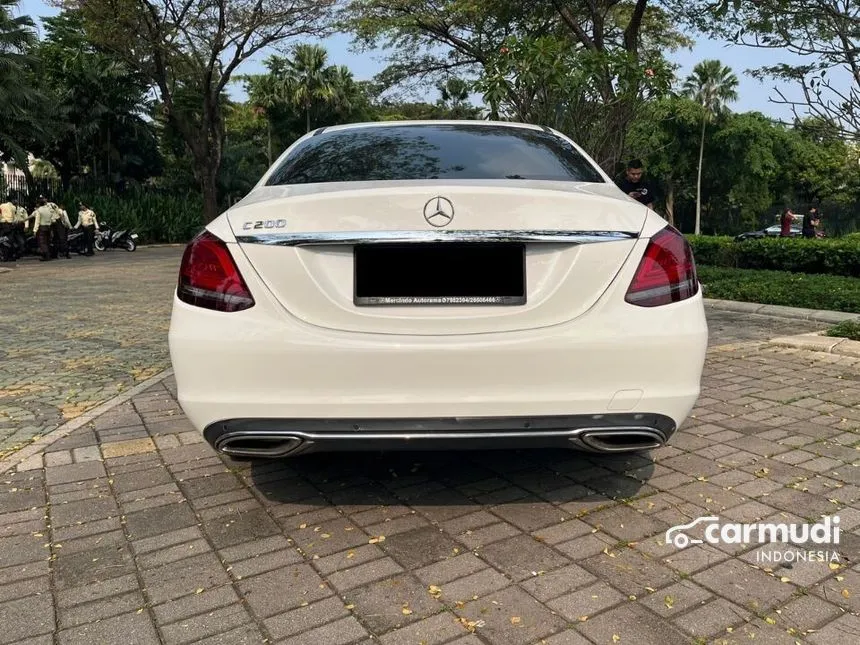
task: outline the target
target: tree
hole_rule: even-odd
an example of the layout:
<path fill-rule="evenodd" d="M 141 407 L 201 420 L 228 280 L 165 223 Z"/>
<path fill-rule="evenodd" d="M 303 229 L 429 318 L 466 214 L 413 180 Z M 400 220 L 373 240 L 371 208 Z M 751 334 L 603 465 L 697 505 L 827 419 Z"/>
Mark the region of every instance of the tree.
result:
<path fill-rule="evenodd" d="M 203 219 L 208 222 L 218 215 L 219 205 L 217 180 L 223 154 L 225 131 L 222 99 L 225 88 L 240 65 L 258 52 L 297 36 L 320 34 L 334 0 L 193 0 L 62 0 L 62 4 L 79 8 L 84 18 L 88 37 L 94 42 L 114 52 L 148 79 L 157 90 L 165 116 L 179 134 L 191 153 L 194 173 L 203 194 Z M 178 91 L 197 96 L 197 109 L 179 109 L 176 100 Z"/>
<path fill-rule="evenodd" d="M 299 45 L 294 49 L 292 59 L 271 55 L 265 62 L 267 73 L 240 76 L 235 79 L 244 83 L 250 102 L 259 117 L 266 119 L 267 135 L 267 156 L 270 166 L 274 158 L 273 147 L 283 148 L 313 127 L 318 127 L 361 120 L 371 120 L 370 103 L 365 86 L 355 81 L 351 72 L 346 66 L 324 66 L 327 58 L 326 50 L 317 46 Z M 301 123 L 297 123 L 297 116 L 301 116 Z"/>
<path fill-rule="evenodd" d="M 159 172 L 161 164 L 154 132 L 144 117 L 149 109 L 148 82 L 137 72 L 111 54 L 100 50 L 87 40 L 83 31 L 83 19 L 78 11 L 64 11 L 60 15 L 45 19 L 46 36 L 36 50 L 40 63 L 39 79 L 54 106 L 54 131 L 48 144 L 34 151 L 49 161 L 57 169 L 66 190 L 74 175 L 85 175 L 108 182 L 120 183 L 127 179 L 142 181 Z"/>
<path fill-rule="evenodd" d="M 737 99 L 737 90 L 738 80 L 728 67 L 723 66 L 718 60 L 706 60 L 696 65 L 692 73 L 686 80 L 683 86 L 684 93 L 698 103 L 702 109 L 701 131 L 697 186 L 695 234 L 699 235 L 701 231 L 701 190 L 706 126 L 709 121 L 723 112 L 727 103 Z"/>
<path fill-rule="evenodd" d="M 543 92 L 543 79 L 550 79 L 569 97 L 579 95 L 579 103 L 560 106 L 560 111 L 583 104 L 589 109 L 577 113 L 582 118 L 573 119 L 583 132 L 600 132 L 603 136 L 583 144 L 604 168 L 612 172 L 623 153 L 625 133 L 636 112 L 649 95 L 647 70 L 659 69 L 664 52 L 689 43 L 663 9 L 661 0 L 593 0 L 583 1 L 541 0 L 527 4 L 516 0 L 487 0 L 480 2 L 460 0 L 350 0 L 344 25 L 356 34 L 357 43 L 367 46 L 385 45 L 396 52 L 380 79 L 388 85 L 437 78 L 455 73 L 462 77 L 477 77 L 493 117 L 508 112 L 538 123 L 538 116 L 548 113 L 552 98 Z M 576 87 L 564 78 L 577 79 Z"/>
<path fill-rule="evenodd" d="M 457 77 L 451 77 L 437 84 L 437 88 L 440 93 L 440 105 L 444 107 L 455 119 L 466 118 L 474 118 L 477 114 L 477 109 L 469 103 L 470 85 L 467 81 Z"/>
<path fill-rule="evenodd" d="M 15 166 L 23 171 L 31 190 L 34 186 L 29 167 L 29 145 L 44 135 L 47 121 L 44 117 L 44 96 L 34 88 L 35 70 L 38 61 L 31 53 L 36 40 L 33 20 L 26 16 L 12 17 L 12 8 L 17 4 L 17 0 L 0 0 L 0 161 L 14 161 Z"/>
<path fill-rule="evenodd" d="M 699 138 L 700 106 L 691 100 L 680 96 L 668 96 L 659 100 L 649 102 L 633 122 L 628 137 L 627 157 L 644 159 L 649 176 L 663 186 L 662 194 L 665 218 L 674 226 L 680 226 L 676 221 L 676 201 L 695 195 L 695 188 L 689 179 L 696 164 L 694 150 Z"/>
<path fill-rule="evenodd" d="M 699 28 L 745 46 L 786 51 L 809 60 L 801 64 L 783 64 L 758 68 L 754 74 L 760 78 L 768 77 L 794 82 L 802 90 L 803 100 L 789 99 L 783 91 L 777 89 L 773 102 L 789 106 L 797 119 L 809 114 L 822 118 L 837 126 L 843 135 L 860 139 L 860 11 L 854 0 L 758 0 L 754 2 L 741 2 L 737 0 L 710 0 L 711 12 L 699 11 L 696 17 Z"/>
<path fill-rule="evenodd" d="M 290 99 L 294 104 L 302 109 L 306 119 L 306 133 L 311 131 L 311 111 L 316 103 L 321 103 L 331 100 L 335 97 L 335 88 L 330 74 L 326 71 L 327 53 L 324 47 L 308 44 L 300 44 L 295 47 L 292 58 L 289 62 L 289 69 L 287 81 L 287 92 Z"/>

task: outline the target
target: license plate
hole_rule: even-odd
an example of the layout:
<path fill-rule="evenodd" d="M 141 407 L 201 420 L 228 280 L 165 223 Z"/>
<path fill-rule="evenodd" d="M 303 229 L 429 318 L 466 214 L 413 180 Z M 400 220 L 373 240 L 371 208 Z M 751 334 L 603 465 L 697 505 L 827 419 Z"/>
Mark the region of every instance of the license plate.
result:
<path fill-rule="evenodd" d="M 357 245 L 354 249 L 354 303 L 358 306 L 387 305 L 406 306 L 459 305 L 521 305 L 526 302 L 525 245 L 520 243 L 441 242 L 431 243 Z"/>

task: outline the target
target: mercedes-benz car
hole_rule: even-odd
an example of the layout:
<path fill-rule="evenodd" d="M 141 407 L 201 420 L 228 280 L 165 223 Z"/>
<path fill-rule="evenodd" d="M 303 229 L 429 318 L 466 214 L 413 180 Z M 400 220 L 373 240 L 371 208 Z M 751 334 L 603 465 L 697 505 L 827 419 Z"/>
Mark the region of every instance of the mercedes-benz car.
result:
<path fill-rule="evenodd" d="M 699 395 L 708 331 L 694 258 L 686 239 L 655 212 L 624 194 L 578 144 L 549 127 L 486 120 L 347 124 L 315 130 L 288 147 L 245 198 L 208 224 L 183 251 L 168 340 L 181 408 L 214 449 L 239 458 L 276 457 L 325 450 L 568 448 L 597 452 L 644 451 L 664 445 L 689 414 Z"/>

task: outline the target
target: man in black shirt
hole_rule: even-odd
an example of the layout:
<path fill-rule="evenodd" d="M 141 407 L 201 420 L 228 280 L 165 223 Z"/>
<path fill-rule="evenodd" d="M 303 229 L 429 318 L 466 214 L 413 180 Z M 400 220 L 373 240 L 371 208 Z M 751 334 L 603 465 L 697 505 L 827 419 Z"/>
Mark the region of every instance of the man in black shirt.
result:
<path fill-rule="evenodd" d="M 648 181 L 643 179 L 644 172 L 644 168 L 641 160 L 635 159 L 628 163 L 624 177 L 617 181 L 618 187 L 626 194 L 643 204 L 653 209 L 653 205 L 655 200 L 655 196 L 653 188 Z"/>
<path fill-rule="evenodd" d="M 817 208 L 812 207 L 804 217 L 802 225 L 802 236 L 805 238 L 816 238 L 816 228 L 819 223 L 819 217 Z"/>

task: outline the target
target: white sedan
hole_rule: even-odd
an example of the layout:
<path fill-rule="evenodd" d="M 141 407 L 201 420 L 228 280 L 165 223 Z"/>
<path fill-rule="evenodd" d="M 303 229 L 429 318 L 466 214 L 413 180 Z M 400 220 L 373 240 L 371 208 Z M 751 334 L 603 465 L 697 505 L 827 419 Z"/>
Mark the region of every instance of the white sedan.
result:
<path fill-rule="evenodd" d="M 556 130 L 531 125 L 475 121 L 357 123 L 312 131 L 286 150 L 245 198 L 209 224 L 184 250 L 168 338 L 181 407 L 215 450 L 239 457 L 275 457 L 321 450 L 355 450 L 565 447 L 598 452 L 641 451 L 664 445 L 689 414 L 699 395 L 708 335 L 701 290 L 691 250 L 684 237 L 657 214 L 623 194 L 583 150 Z"/>

